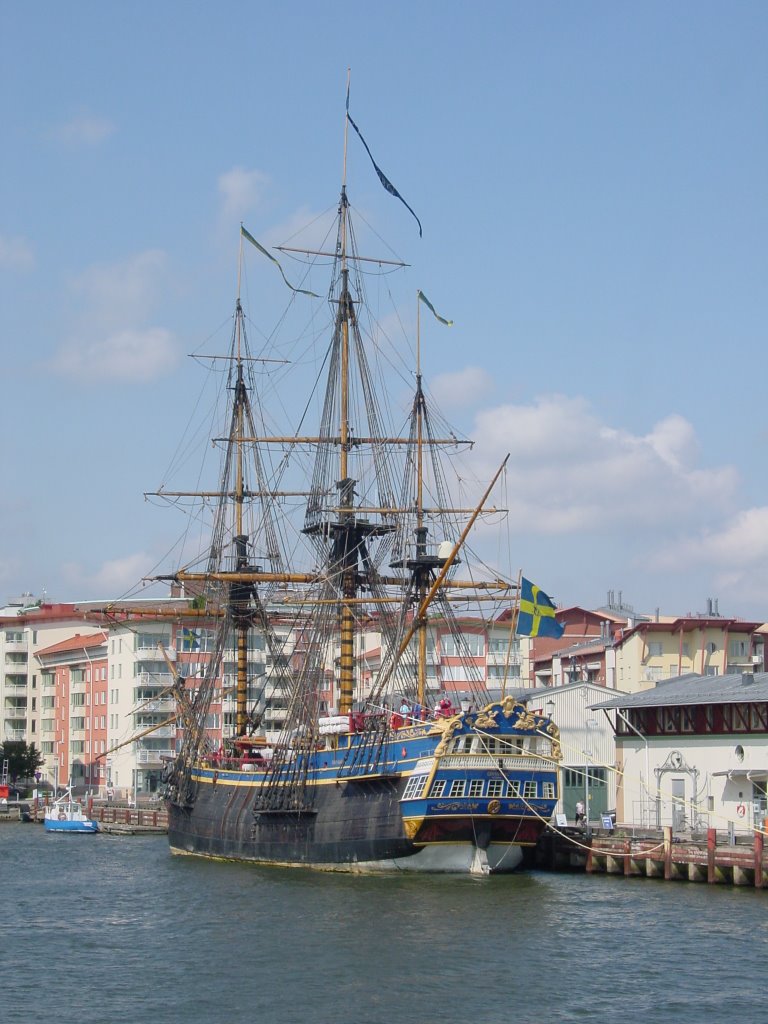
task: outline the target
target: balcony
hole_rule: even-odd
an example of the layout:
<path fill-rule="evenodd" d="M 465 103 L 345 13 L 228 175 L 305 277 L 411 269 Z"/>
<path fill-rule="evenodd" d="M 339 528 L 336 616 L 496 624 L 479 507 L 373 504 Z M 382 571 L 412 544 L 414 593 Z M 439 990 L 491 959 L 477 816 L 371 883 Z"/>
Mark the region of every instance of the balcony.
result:
<path fill-rule="evenodd" d="M 26 656 L 27 650 L 27 644 L 26 640 L 23 639 L 17 640 L 10 641 L 6 640 L 5 645 L 5 649 L 7 653 L 24 653 Z"/>
<path fill-rule="evenodd" d="M 177 728 L 175 724 L 167 725 L 157 725 L 156 727 L 150 722 L 137 723 L 136 729 L 145 734 L 144 738 L 153 740 L 160 739 L 175 739 L 177 734 Z"/>
<path fill-rule="evenodd" d="M 27 676 L 15 675 L 6 675 L 5 682 L 5 688 L 10 691 L 17 692 L 22 690 L 26 691 L 28 684 Z"/>
<path fill-rule="evenodd" d="M 10 729 L 6 728 L 4 739 L 7 741 L 24 741 L 26 738 L 26 730 L 22 729 Z"/>
<path fill-rule="evenodd" d="M 519 652 L 511 652 L 507 663 L 507 652 L 489 652 L 486 657 L 486 663 L 490 666 L 503 666 L 507 664 L 511 666 L 520 666 L 521 662 L 521 657 Z"/>
<path fill-rule="evenodd" d="M 171 749 L 159 749 L 155 750 L 139 749 L 136 754 L 136 761 L 137 765 L 147 766 L 148 765 L 160 767 L 164 759 L 173 759 L 176 755 L 175 750 Z"/>
<path fill-rule="evenodd" d="M 178 710 L 176 701 L 172 699 L 150 699 L 148 700 L 139 698 L 136 702 L 141 705 L 134 710 L 133 714 L 162 713 L 174 713 Z"/>
<path fill-rule="evenodd" d="M 134 678 L 133 682 L 134 686 L 162 688 L 170 688 L 173 684 L 175 680 L 171 673 L 157 673 L 141 672 Z"/>

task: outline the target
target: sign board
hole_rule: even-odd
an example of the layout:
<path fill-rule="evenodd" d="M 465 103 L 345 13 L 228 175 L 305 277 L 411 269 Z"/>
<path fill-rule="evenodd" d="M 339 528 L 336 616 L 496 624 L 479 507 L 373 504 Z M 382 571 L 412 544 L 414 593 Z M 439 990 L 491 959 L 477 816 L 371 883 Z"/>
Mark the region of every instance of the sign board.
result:
<path fill-rule="evenodd" d="M 567 817 L 564 813 L 559 813 L 555 815 L 555 820 L 557 827 L 567 827 Z"/>
<path fill-rule="evenodd" d="M 612 815 L 601 815 L 603 829 L 608 830 L 613 830 L 614 825 Z"/>

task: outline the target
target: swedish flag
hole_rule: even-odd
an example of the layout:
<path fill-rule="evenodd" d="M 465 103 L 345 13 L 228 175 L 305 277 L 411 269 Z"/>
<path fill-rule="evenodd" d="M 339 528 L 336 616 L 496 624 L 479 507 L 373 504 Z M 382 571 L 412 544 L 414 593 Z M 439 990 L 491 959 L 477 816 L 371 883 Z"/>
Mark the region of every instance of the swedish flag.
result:
<path fill-rule="evenodd" d="M 555 606 L 551 599 L 537 586 L 522 577 L 519 604 L 519 609 L 516 632 L 520 635 L 536 637 L 541 636 L 555 638 L 560 638 L 564 631 L 564 626 L 555 619 Z"/>
<path fill-rule="evenodd" d="M 186 652 L 200 650 L 200 645 L 199 635 L 195 630 L 182 628 L 179 634 L 181 650 Z"/>

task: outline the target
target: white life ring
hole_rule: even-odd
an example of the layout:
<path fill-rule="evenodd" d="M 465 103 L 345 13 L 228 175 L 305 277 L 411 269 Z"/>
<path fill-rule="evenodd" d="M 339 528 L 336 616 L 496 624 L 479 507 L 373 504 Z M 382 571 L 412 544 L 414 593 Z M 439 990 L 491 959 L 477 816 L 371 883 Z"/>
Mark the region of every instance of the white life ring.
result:
<path fill-rule="evenodd" d="M 746 807 L 744 803 L 738 803 L 736 810 L 738 816 L 743 818 L 746 813 Z"/>

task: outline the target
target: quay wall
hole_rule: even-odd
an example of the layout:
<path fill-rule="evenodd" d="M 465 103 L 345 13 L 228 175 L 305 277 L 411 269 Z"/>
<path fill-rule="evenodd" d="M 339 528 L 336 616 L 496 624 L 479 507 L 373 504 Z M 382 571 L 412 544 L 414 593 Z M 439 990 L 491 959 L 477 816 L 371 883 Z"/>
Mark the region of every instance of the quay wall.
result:
<path fill-rule="evenodd" d="M 766 831 L 755 830 L 751 839 L 738 843 L 714 829 L 708 829 L 704 837 L 682 838 L 673 835 L 671 826 L 666 826 L 655 836 L 636 836 L 620 833 L 587 833 L 578 829 L 546 830 L 536 849 L 532 865 L 540 870 L 585 872 L 589 874 L 607 874 L 678 881 L 682 880 L 712 884 L 728 884 L 768 889 L 768 852 L 765 841 Z"/>

